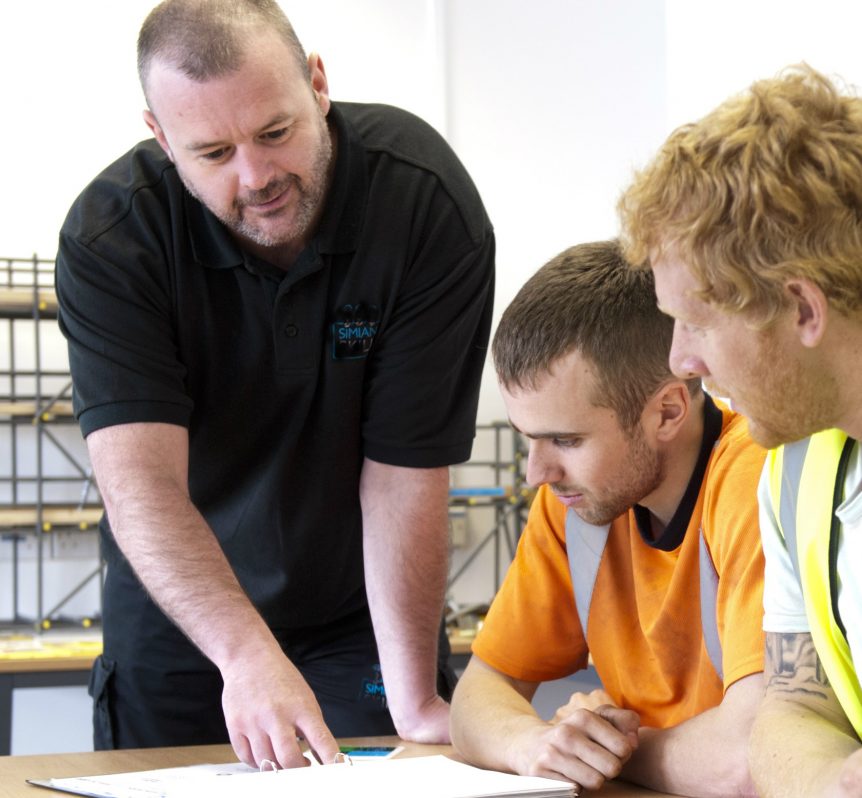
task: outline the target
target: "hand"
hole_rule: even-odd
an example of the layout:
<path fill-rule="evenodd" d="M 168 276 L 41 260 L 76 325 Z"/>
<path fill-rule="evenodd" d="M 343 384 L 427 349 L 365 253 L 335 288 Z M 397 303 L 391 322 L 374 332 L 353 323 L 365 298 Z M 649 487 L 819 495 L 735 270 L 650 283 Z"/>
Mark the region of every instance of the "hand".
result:
<path fill-rule="evenodd" d="M 560 722 L 531 728 L 512 743 L 518 752 L 516 769 L 519 774 L 541 776 L 572 781 L 587 789 L 599 789 L 605 781 L 617 777 L 638 745 L 639 716 L 634 712 L 603 704 L 594 710 L 575 708 Z"/>
<path fill-rule="evenodd" d="M 449 721 L 450 709 L 449 704 L 436 694 L 432 699 L 415 708 L 412 712 L 399 712 L 390 705 L 390 710 L 399 738 L 413 742 L 431 744 L 450 744 L 449 727 Z"/>
<path fill-rule="evenodd" d="M 314 694 L 299 672 L 274 642 L 272 646 L 259 648 L 254 655 L 223 670 L 224 688 L 222 702 L 231 743 L 239 759 L 248 765 L 259 766 L 262 760 L 269 759 L 284 768 L 304 766 L 310 763 L 302 754 L 297 737 L 304 737 L 309 747 L 322 763 L 333 762 L 339 749 L 336 741 L 326 726 Z"/>
<path fill-rule="evenodd" d="M 577 692 L 572 694 L 567 704 L 558 708 L 554 716 L 551 720 L 551 723 L 559 723 L 571 714 L 575 709 L 582 709 L 595 710 L 601 705 L 616 706 L 611 696 L 602 689 L 595 689 L 589 693 Z"/>

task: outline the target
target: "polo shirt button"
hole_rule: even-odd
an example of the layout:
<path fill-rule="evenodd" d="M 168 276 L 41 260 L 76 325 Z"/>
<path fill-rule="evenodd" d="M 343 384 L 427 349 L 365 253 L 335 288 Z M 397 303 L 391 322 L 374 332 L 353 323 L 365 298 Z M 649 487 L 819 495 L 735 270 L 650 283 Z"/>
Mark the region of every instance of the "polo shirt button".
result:
<path fill-rule="evenodd" d="M 284 331 L 286 336 L 292 338 L 297 336 L 299 331 L 297 325 L 290 324 L 285 327 Z"/>

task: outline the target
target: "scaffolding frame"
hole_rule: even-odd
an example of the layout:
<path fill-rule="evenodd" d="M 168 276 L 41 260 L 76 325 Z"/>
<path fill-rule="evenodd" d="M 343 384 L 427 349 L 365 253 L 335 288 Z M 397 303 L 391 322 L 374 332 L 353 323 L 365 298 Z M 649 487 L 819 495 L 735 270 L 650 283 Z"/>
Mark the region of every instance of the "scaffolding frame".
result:
<path fill-rule="evenodd" d="M 72 408 L 72 383 L 68 369 L 48 369 L 44 367 L 43 334 L 45 323 L 57 323 L 57 303 L 53 288 L 54 262 L 34 255 L 30 258 L 0 258 L 0 320 L 8 326 L 7 368 L 0 368 L 0 422 L 8 431 L 10 445 L 8 473 L 0 473 L 0 485 L 6 484 L 10 502 L 0 505 L 0 538 L 12 543 L 12 617 L 0 621 L 15 626 L 32 625 L 37 632 L 49 628 L 69 601 L 94 579 L 99 578 L 100 601 L 104 568 L 102 562 L 51 608 L 46 610 L 45 593 L 45 565 L 49 536 L 53 532 L 92 529 L 97 523 L 103 510 L 85 453 L 78 455 L 62 442 L 56 432 L 57 425 L 74 423 Z M 36 542 L 36 611 L 34 618 L 25 618 L 20 611 L 20 542 L 33 535 Z M 17 324 L 32 321 L 32 368 L 19 368 Z M 24 450 L 19 433 L 27 426 L 33 428 L 34 473 L 23 473 L 19 463 Z M 49 501 L 46 489 L 49 485 L 80 485 L 78 503 Z M 49 455 L 71 467 L 72 475 L 57 475 L 48 464 Z M 85 626 L 93 623 L 93 616 L 80 619 Z M 24 503 L 25 487 L 32 500 Z"/>
<path fill-rule="evenodd" d="M 492 435 L 492 454 L 490 459 L 474 459 L 453 467 L 454 472 L 479 469 L 490 469 L 492 485 L 462 488 L 457 486 L 450 487 L 449 502 L 450 512 L 456 508 L 490 508 L 493 512 L 493 524 L 472 548 L 463 562 L 448 577 L 447 592 L 471 567 L 481 553 L 489 544 L 493 544 L 493 588 L 491 598 L 495 595 L 501 583 L 501 558 L 504 544 L 509 560 L 513 558 L 534 492 L 528 488 L 524 475 L 524 465 L 528 451 L 523 440 L 507 421 L 495 421 L 490 423 L 476 425 L 477 432 L 490 431 Z M 510 436 L 510 443 L 504 444 L 504 435 Z"/>

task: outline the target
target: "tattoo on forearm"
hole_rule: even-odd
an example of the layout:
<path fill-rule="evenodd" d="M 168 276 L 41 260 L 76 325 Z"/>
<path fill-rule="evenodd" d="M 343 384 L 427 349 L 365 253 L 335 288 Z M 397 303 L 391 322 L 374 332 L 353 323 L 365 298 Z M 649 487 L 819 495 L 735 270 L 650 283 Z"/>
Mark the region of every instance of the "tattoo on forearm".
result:
<path fill-rule="evenodd" d="M 810 634 L 768 633 L 766 637 L 766 671 L 769 689 L 790 693 L 803 694 L 822 698 L 826 698 L 825 688 L 829 688 L 829 681 L 817 654 Z"/>

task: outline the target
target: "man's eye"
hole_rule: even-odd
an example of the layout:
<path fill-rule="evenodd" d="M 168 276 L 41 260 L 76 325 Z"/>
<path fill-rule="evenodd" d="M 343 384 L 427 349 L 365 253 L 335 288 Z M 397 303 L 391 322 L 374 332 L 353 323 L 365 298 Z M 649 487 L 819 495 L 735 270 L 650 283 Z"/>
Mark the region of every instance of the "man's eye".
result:
<path fill-rule="evenodd" d="M 266 132 L 261 136 L 266 140 L 273 141 L 277 141 L 287 136 L 288 132 L 288 128 L 284 127 L 276 130 Z"/>
<path fill-rule="evenodd" d="M 581 438 L 554 438 L 553 441 L 554 445 L 560 448 L 572 448 L 578 446 L 581 442 Z"/>
<path fill-rule="evenodd" d="M 216 162 L 223 159 L 227 152 L 227 148 L 220 148 L 215 150 L 204 153 L 201 156 L 202 159 L 208 161 Z"/>

